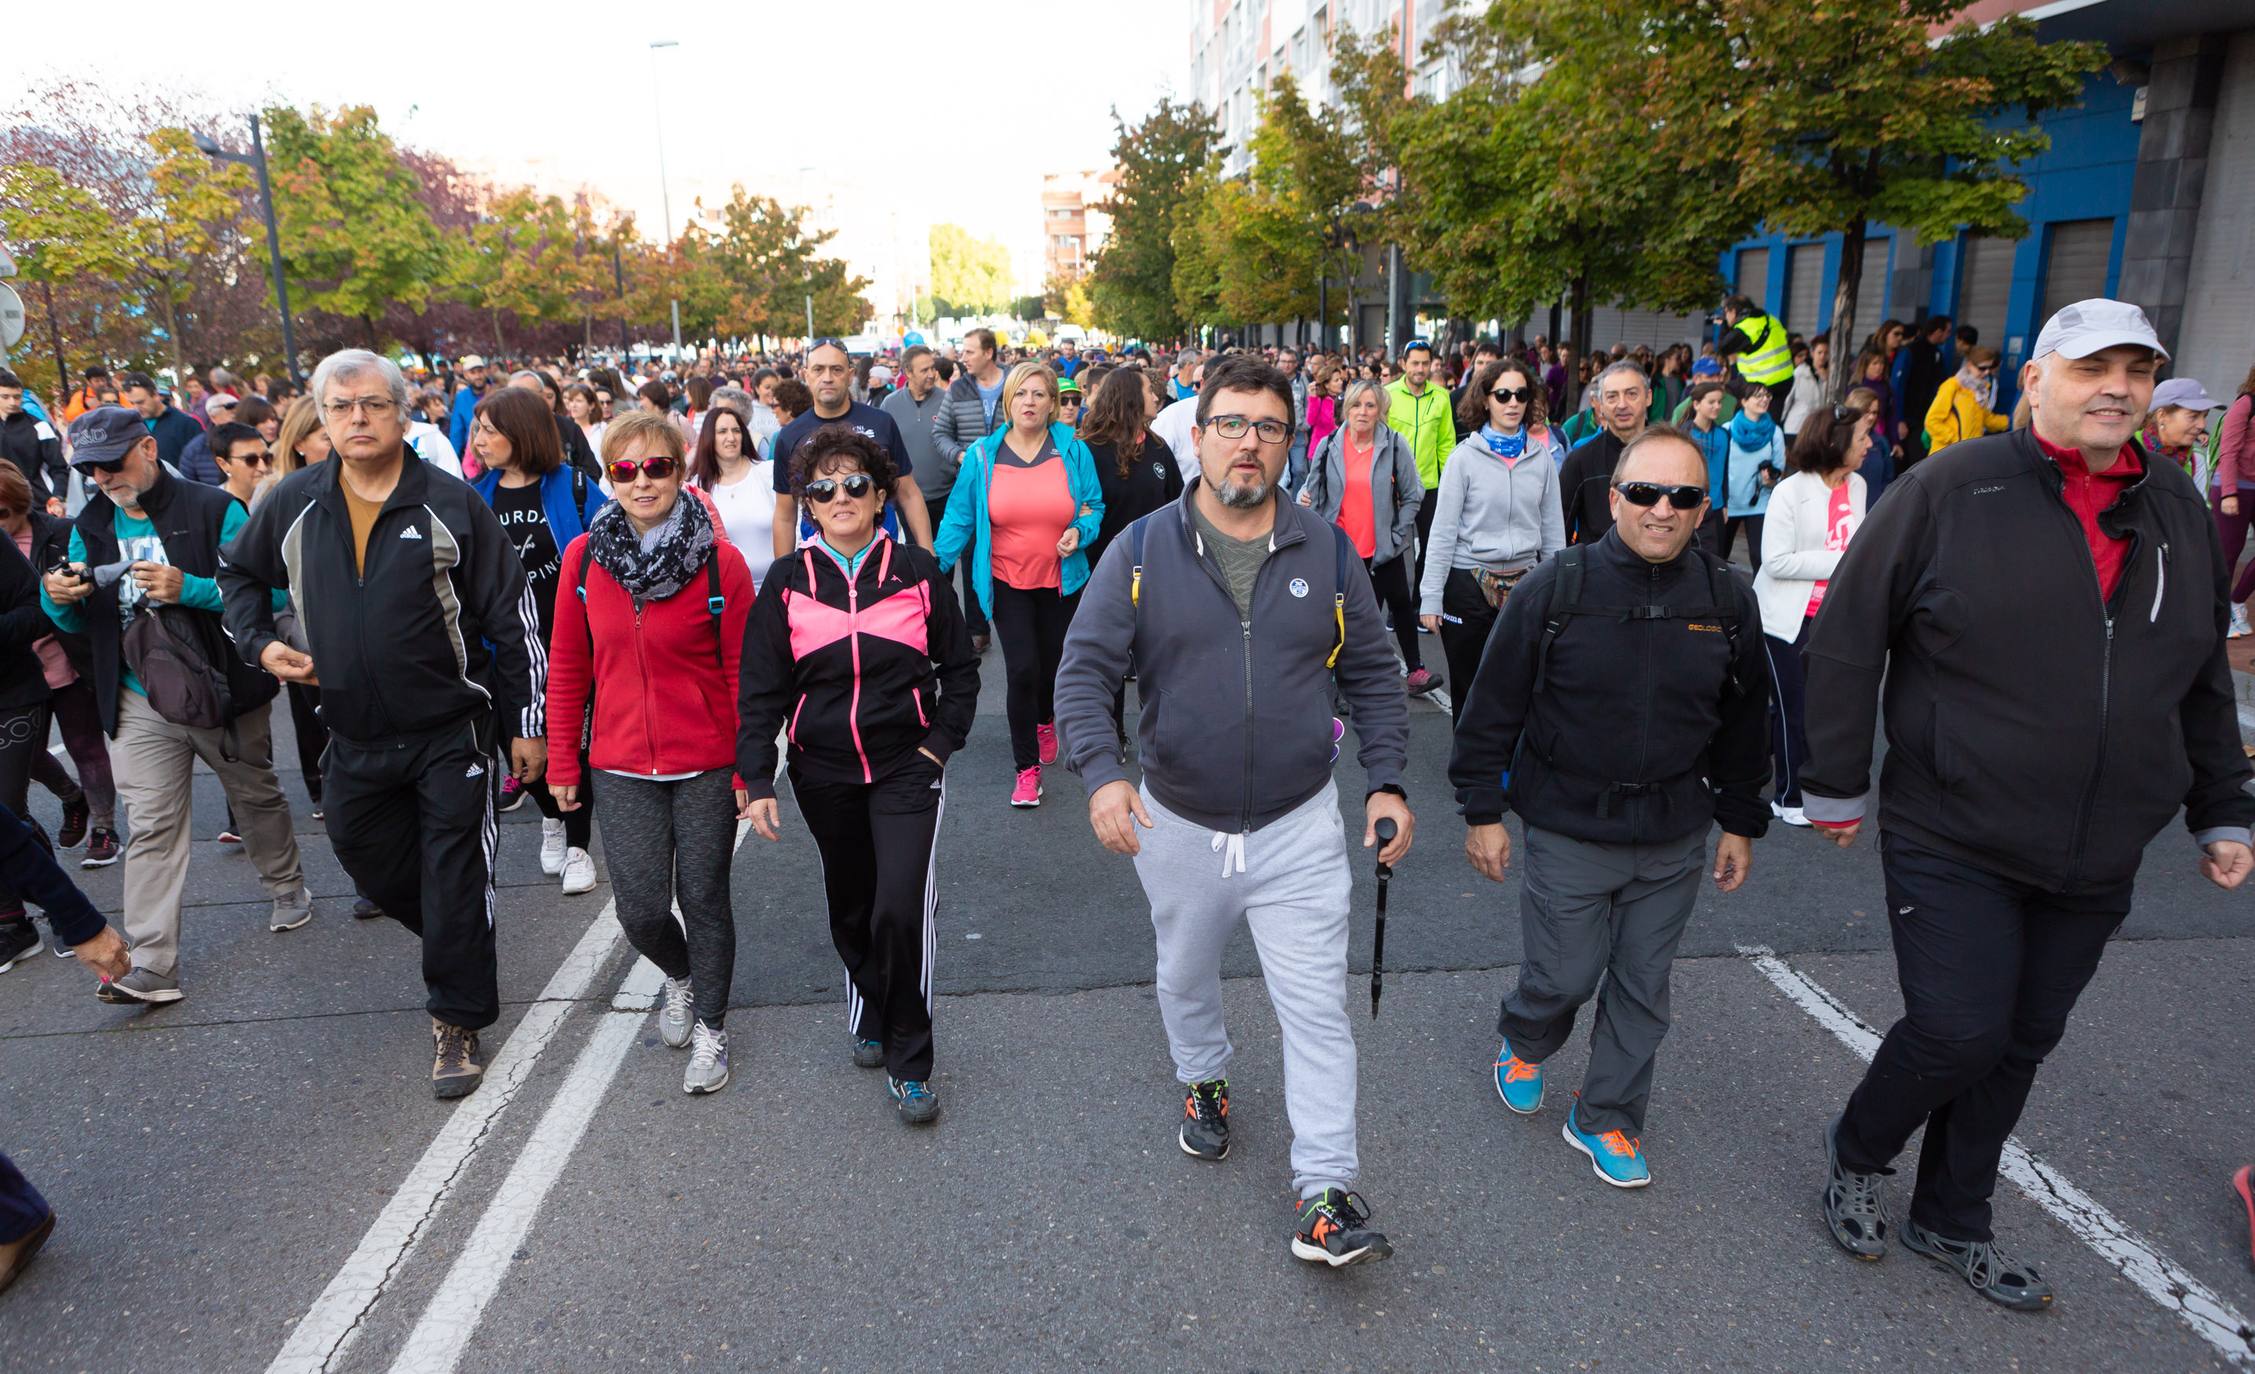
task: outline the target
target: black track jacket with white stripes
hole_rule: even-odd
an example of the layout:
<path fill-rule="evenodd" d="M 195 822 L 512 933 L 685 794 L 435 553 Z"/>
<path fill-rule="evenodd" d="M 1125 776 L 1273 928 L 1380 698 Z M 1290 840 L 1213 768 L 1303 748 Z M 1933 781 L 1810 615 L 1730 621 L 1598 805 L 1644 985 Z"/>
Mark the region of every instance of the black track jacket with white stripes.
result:
<path fill-rule="evenodd" d="M 528 703 L 501 730 L 524 739 L 542 737 L 547 655 L 537 608 L 516 549 L 471 486 L 409 456 L 369 535 L 364 569 L 356 569 L 350 516 L 338 486 L 341 461 L 322 462 L 288 475 L 259 502 L 249 521 L 223 549 L 219 576 L 228 633 L 239 653 L 252 665 L 276 637 L 269 588 L 289 589 L 320 681 L 322 721 L 334 734 L 364 745 L 445 729 L 494 706 L 482 679 L 490 656 L 513 700 Z"/>

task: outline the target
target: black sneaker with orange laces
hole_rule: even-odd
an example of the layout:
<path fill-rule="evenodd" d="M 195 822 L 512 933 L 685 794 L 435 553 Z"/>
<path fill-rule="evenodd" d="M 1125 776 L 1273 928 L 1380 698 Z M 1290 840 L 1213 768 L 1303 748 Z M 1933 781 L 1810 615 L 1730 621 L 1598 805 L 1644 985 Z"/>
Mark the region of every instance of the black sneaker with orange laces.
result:
<path fill-rule="evenodd" d="M 1394 1250 L 1384 1235 L 1368 1227 L 1367 1203 L 1357 1194 L 1333 1186 L 1317 1196 L 1297 1202 L 1297 1224 L 1291 1247 L 1296 1258 L 1338 1267 L 1390 1259 Z"/>
<path fill-rule="evenodd" d="M 1186 1095 L 1184 1115 L 1179 1134 L 1179 1144 L 1184 1153 L 1200 1160 L 1222 1161 L 1229 1152 L 1228 1085 L 1225 1078 L 1198 1082 L 1189 1085 Z"/>

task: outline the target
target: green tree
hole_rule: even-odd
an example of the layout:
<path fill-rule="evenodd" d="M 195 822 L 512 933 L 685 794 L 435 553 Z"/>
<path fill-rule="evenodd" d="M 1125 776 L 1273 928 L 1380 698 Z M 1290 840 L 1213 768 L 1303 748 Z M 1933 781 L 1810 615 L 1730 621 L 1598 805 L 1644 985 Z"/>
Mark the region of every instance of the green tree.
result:
<path fill-rule="evenodd" d="M 527 327 L 585 321 L 583 304 L 596 288 L 596 264 L 583 252 L 582 224 L 558 196 L 543 197 L 524 186 L 496 194 L 452 254 L 448 284 L 459 299 L 482 310 L 491 326 L 495 352 L 508 352 L 502 318 L 509 314 Z"/>
<path fill-rule="evenodd" d="M 1098 317 L 1120 334 L 1147 339 L 1169 339 L 1183 334 L 1186 320 L 1177 307 L 1174 238 L 1178 206 L 1217 148 L 1218 140 L 1212 117 L 1198 103 L 1180 104 L 1166 97 L 1131 129 L 1114 109 L 1116 136 L 1113 154 L 1122 178 L 1103 206 L 1112 219 L 1109 239 L 1093 261 L 1090 289 Z"/>
<path fill-rule="evenodd" d="M 957 224 L 941 224 L 931 227 L 928 238 L 931 278 L 931 294 L 941 314 L 982 314 L 1007 310 L 1012 300 L 1013 275 L 1008 246 L 998 241 L 979 239 Z"/>
<path fill-rule="evenodd" d="M 296 305 L 359 321 L 368 347 L 380 344 L 376 322 L 394 301 L 420 311 L 448 278 L 449 249 L 419 196 L 419 185 L 370 107 L 353 106 L 329 114 L 317 106 L 306 114 L 283 106 L 266 111 L 268 151 L 285 262 Z"/>

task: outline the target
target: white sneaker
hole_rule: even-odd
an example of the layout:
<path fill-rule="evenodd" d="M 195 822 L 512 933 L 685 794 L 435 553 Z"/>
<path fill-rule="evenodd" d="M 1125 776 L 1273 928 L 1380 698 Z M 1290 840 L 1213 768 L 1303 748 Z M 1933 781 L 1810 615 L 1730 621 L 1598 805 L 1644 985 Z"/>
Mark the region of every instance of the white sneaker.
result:
<path fill-rule="evenodd" d="M 688 1044 L 691 1038 L 693 1019 L 693 1001 L 690 978 L 667 979 L 662 988 L 659 1025 L 662 1040 L 667 1046 L 678 1049 Z"/>
<path fill-rule="evenodd" d="M 1773 801 L 1771 808 L 1775 818 L 1790 826 L 1805 828 L 1811 827 L 1811 822 L 1807 819 L 1803 807 L 1784 807 Z"/>
<path fill-rule="evenodd" d="M 579 895 L 592 891 L 597 882 L 596 870 L 591 857 L 585 849 L 573 847 L 568 849 L 561 868 L 562 884 L 561 890 L 564 895 Z"/>
<path fill-rule="evenodd" d="M 700 1021 L 695 1023 L 692 1035 L 692 1057 L 685 1071 L 683 1085 L 686 1094 L 707 1094 L 716 1092 L 727 1085 L 730 1076 L 725 1032 L 709 1027 Z"/>
<path fill-rule="evenodd" d="M 565 822 L 561 818 L 552 820 L 543 817 L 541 821 L 541 841 L 540 862 L 543 873 L 552 877 L 561 873 L 565 867 L 567 850 Z"/>
<path fill-rule="evenodd" d="M 2255 632 L 2255 626 L 2251 626 L 2246 604 L 2240 603 L 2232 606 L 2228 637 L 2233 638 L 2245 637 Z"/>

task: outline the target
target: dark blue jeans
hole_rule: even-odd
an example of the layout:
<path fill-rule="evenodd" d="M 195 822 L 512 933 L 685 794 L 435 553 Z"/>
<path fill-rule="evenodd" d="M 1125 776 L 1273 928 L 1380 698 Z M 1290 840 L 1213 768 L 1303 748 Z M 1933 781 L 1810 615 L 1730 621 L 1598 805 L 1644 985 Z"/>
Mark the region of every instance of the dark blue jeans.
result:
<path fill-rule="evenodd" d="M 38 1191 L 13 1164 L 5 1153 L 0 1153 L 0 1245 L 10 1244 L 28 1235 L 44 1221 L 52 1210 Z"/>

